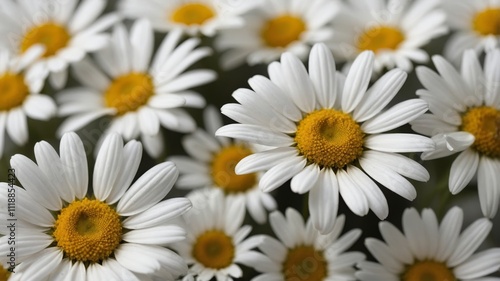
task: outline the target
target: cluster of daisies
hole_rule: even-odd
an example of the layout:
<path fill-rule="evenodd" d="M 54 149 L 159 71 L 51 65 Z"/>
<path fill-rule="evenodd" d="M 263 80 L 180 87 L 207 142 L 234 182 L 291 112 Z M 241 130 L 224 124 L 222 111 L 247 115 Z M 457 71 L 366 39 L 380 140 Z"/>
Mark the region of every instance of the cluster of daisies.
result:
<path fill-rule="evenodd" d="M 143 0 L 1 0 L 0 7 L 0 163 L 11 162 L 0 170 L 16 175 L 0 185 L 0 221 L 10 227 L 0 226 L 0 281 L 104 280 L 109 281 L 208 281 L 212 280 L 293 281 L 302 280 L 423 281 L 500 280 L 500 247 L 491 244 L 481 247 L 493 228 L 500 201 L 500 45 L 500 0 Z M 405 209 L 396 225 L 386 221 L 392 201 L 385 196 L 392 191 L 406 206 L 420 195 L 414 181 L 439 193 L 444 185 L 446 212 L 425 204 L 420 212 L 414 207 Z M 244 66 L 267 65 L 267 73 L 260 71 L 241 88 L 226 87 L 222 93 L 199 93 L 200 88 L 226 75 L 230 80 Z M 462 209 L 453 205 L 454 195 L 477 186 L 481 216 L 467 221 Z M 379 237 L 365 237 L 368 230 L 348 227 L 351 219 L 364 220 L 370 211 L 379 219 Z M 426 160 L 449 158 L 450 166 L 428 171 Z M 299 209 L 290 199 L 274 190 L 288 189 L 303 201 Z M 433 39 L 443 44 L 437 55 L 430 55 L 427 46 Z M 409 75 L 421 84 L 409 94 L 405 85 Z M 236 102 L 217 105 L 215 95 L 230 97 Z M 167 145 L 178 133 L 182 152 Z M 32 142 L 37 142 L 25 155 L 12 152 Z M 206 58 L 216 58 L 220 66 L 202 66 Z"/>

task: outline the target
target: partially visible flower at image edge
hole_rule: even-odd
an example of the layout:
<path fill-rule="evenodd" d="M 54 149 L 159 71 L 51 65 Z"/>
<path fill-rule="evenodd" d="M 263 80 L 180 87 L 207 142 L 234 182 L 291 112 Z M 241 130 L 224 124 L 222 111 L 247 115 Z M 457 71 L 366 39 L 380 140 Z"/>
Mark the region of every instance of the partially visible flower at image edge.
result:
<path fill-rule="evenodd" d="M 0 28 L 0 46 L 10 49 L 14 53 L 26 53 L 32 48 L 44 47 L 44 52 L 29 68 L 29 74 L 44 79 L 48 77 L 51 85 L 56 88 L 61 88 L 66 85 L 68 74 L 67 68 L 70 64 L 80 61 L 86 54 L 104 48 L 109 42 L 109 35 L 103 32 L 121 19 L 115 12 L 99 17 L 106 7 L 107 1 L 103 0 L 86 0 L 79 3 L 75 0 L 60 1 L 56 0 L 30 1 L 0 1 L 0 25 L 5 28 Z"/>
<path fill-rule="evenodd" d="M 459 153 L 452 163 L 448 183 L 449 189 L 452 194 L 459 194 L 477 175 L 477 186 L 480 204 L 483 215 L 490 218 L 494 217 L 498 211 L 500 199 L 500 104 L 500 48 L 487 53 L 483 69 L 474 50 L 465 51 L 460 72 L 455 69 L 452 64 L 439 55 L 432 57 L 438 73 L 426 67 L 418 67 L 416 71 L 418 77 L 425 89 L 417 90 L 417 95 L 428 103 L 430 112 L 423 115 L 411 122 L 412 130 L 432 137 L 436 144 L 435 150 L 424 152 L 421 156 L 423 160 L 431 160 L 450 156 Z"/>
<path fill-rule="evenodd" d="M 44 84 L 44 80 L 39 77 L 29 76 L 25 71 L 27 66 L 43 54 L 44 48 L 39 46 L 23 54 L 15 57 L 9 50 L 0 49 L 0 158 L 2 158 L 5 146 L 6 134 L 18 146 L 25 145 L 29 138 L 28 117 L 33 119 L 47 121 L 56 114 L 56 105 L 52 98 L 46 95 L 40 94 Z"/>
<path fill-rule="evenodd" d="M 96 159 L 93 176 L 93 195 L 88 191 L 89 179 L 86 155 L 82 141 L 75 133 L 66 133 L 60 142 L 60 156 L 46 141 L 35 144 L 36 163 L 21 154 L 14 155 L 11 159 L 11 165 L 24 188 L 15 186 L 17 227 L 16 240 L 16 271 L 33 280 L 50 280 L 64 276 L 73 280 L 141 280 L 142 275 L 156 276 L 172 279 L 187 272 L 185 261 L 175 253 L 163 246 L 185 239 L 186 231 L 172 221 L 191 208 L 191 202 L 185 198 L 175 198 L 161 201 L 170 191 L 179 173 L 171 162 L 160 163 L 147 171 L 131 185 L 140 163 L 142 155 L 142 145 L 136 141 L 130 141 L 124 146 L 121 137 L 116 134 L 109 135 L 104 142 Z M 0 238 L 0 254 L 4 260 L 10 250 L 7 241 L 8 235 Z M 0 183 L 0 199 L 7 203 L 8 183 Z M 7 206 L 2 204 L 0 217 L 7 219 Z M 6 235 L 6 228 L 1 228 L 1 233 Z"/>
<path fill-rule="evenodd" d="M 480 278 L 497 271 L 500 267 L 500 248 L 490 248 L 477 253 L 474 253 L 487 237 L 492 228 L 492 223 L 486 218 L 478 219 L 461 232 L 463 220 L 463 211 L 458 207 L 454 207 L 447 212 L 439 225 L 435 212 L 430 209 L 424 209 L 420 216 L 415 208 L 410 208 L 404 211 L 402 218 L 403 233 L 392 224 L 388 222 L 379 222 L 379 228 L 385 243 L 375 238 L 366 238 L 365 245 L 378 262 L 364 261 L 357 264 L 360 269 L 355 276 L 362 281 L 390 281 L 447 280 L 451 281 L 460 280 L 499 280 L 493 277 L 484 279 Z"/>

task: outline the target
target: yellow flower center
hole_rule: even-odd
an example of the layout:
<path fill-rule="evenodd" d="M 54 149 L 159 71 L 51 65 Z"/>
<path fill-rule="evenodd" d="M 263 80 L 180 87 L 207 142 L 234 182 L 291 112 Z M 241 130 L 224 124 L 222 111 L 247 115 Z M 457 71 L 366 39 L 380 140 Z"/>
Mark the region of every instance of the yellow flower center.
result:
<path fill-rule="evenodd" d="M 231 237 L 227 236 L 224 232 L 217 230 L 211 230 L 199 235 L 193 247 L 192 252 L 193 257 L 200 263 L 207 268 L 222 269 L 231 265 L 235 256 L 235 248 Z"/>
<path fill-rule="evenodd" d="M 7 281 L 9 278 L 11 274 L 11 272 L 9 271 L 1 265 L 0 266 L 0 281 Z"/>
<path fill-rule="evenodd" d="M 306 25 L 302 19 L 298 17 L 290 15 L 283 15 L 278 17 L 271 19 L 265 24 L 261 31 L 262 38 L 267 46 L 278 48 L 279 47 L 286 47 L 291 43 L 300 39 L 301 34 L 306 30 Z"/>
<path fill-rule="evenodd" d="M 456 278 L 452 272 L 445 264 L 433 261 L 420 261 L 408 267 L 402 277 L 402 281 L 456 281 Z"/>
<path fill-rule="evenodd" d="M 224 148 L 215 154 L 211 165 L 212 167 L 212 177 L 215 185 L 219 187 L 228 193 L 244 192 L 256 185 L 257 181 L 255 173 L 253 173 L 242 175 L 237 175 L 235 172 L 235 167 L 240 160 L 253 153 L 250 149 L 241 145 L 232 145 Z"/>
<path fill-rule="evenodd" d="M 22 105 L 25 99 L 29 94 L 29 90 L 26 84 L 25 84 L 23 75 L 19 74 L 15 74 L 7 72 L 0 76 L 0 111 L 5 111 Z"/>
<path fill-rule="evenodd" d="M 475 141 L 473 145 L 474 149 L 483 154 L 492 157 L 500 157 L 500 110 L 490 107 L 476 107 L 468 110 L 462 118 L 462 130 L 470 133 L 475 136 Z"/>
<path fill-rule="evenodd" d="M 307 281 L 319 281 L 324 280 L 327 276 L 327 264 L 324 258 L 323 252 L 318 251 L 311 246 L 299 246 L 289 251 L 283 264 L 283 272 L 285 277 L 284 279 L 288 281 L 296 280 Z"/>
<path fill-rule="evenodd" d="M 43 56 L 48 57 L 55 55 L 59 50 L 66 46 L 71 37 L 69 33 L 65 27 L 51 22 L 46 23 L 32 28 L 27 31 L 22 39 L 20 47 L 22 53 L 27 50 L 32 46 L 36 44 L 43 44 L 46 48 L 45 52 Z"/>
<path fill-rule="evenodd" d="M 53 235 L 57 243 L 57 246 L 62 249 L 69 259 L 78 261 L 95 263 L 104 260 L 109 257 L 118 246 L 121 240 L 122 232 L 122 225 L 118 214 L 110 206 L 103 202 L 96 200 L 90 200 L 85 198 L 81 201 L 75 201 L 71 203 L 66 207 L 62 209 L 55 223 Z"/>
<path fill-rule="evenodd" d="M 215 13 L 212 8 L 204 4 L 198 3 L 188 3 L 178 7 L 172 14 L 170 19 L 174 22 L 179 23 L 187 25 L 202 25 L 206 21 L 214 17 Z"/>
<path fill-rule="evenodd" d="M 295 139 L 300 154 L 307 158 L 308 161 L 323 167 L 334 168 L 340 169 L 357 159 L 363 153 L 364 134 L 358 124 L 353 120 L 351 116 L 345 113 L 331 109 L 323 109 L 312 112 L 298 123 Z"/>
<path fill-rule="evenodd" d="M 403 42 L 405 38 L 402 32 L 398 29 L 394 27 L 386 26 L 378 26 L 372 27 L 364 31 L 358 39 L 357 46 L 358 50 L 361 51 L 370 50 L 376 53 L 376 52 L 389 49 L 394 50 Z"/>
<path fill-rule="evenodd" d="M 500 8 L 488 8 L 488 9 L 481 11 L 474 16 L 473 23 L 473 29 L 478 33 L 482 35 L 500 35 Z"/>
<path fill-rule="evenodd" d="M 135 111 L 140 107 L 146 104 L 151 96 L 154 95 L 154 85 L 150 76 L 142 73 L 130 73 L 116 78 L 110 85 L 105 92 L 105 103 L 107 107 L 112 107 L 116 109 L 119 116 L 130 111 Z"/>

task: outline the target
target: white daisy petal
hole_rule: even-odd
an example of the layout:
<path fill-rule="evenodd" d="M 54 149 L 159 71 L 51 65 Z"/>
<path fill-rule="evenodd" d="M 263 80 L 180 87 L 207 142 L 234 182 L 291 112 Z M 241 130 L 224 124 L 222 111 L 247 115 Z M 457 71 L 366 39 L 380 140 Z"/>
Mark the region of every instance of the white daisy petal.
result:
<path fill-rule="evenodd" d="M 115 183 L 122 169 L 123 155 L 123 142 L 121 137 L 116 134 L 108 135 L 101 146 L 95 164 L 93 179 L 93 188 L 96 198 L 102 201 L 106 201 L 111 192 L 115 187 Z"/>
<path fill-rule="evenodd" d="M 97 17 L 104 9 L 107 1 L 99 0 L 90 0 L 80 4 L 69 23 L 69 29 L 72 34 L 84 28 L 97 18 Z"/>
<path fill-rule="evenodd" d="M 407 78 L 407 73 L 399 69 L 393 69 L 380 78 L 375 83 L 367 92 L 364 97 L 354 111 L 353 114 L 354 119 L 360 122 L 368 120 L 380 112 L 392 99 L 400 90 Z"/>
<path fill-rule="evenodd" d="M 52 98 L 44 95 L 30 95 L 23 104 L 23 108 L 27 116 L 33 119 L 46 121 L 55 116 L 57 109 L 56 105 Z"/>
<path fill-rule="evenodd" d="M 357 107 L 359 103 L 362 99 L 370 81 L 372 73 L 374 58 L 373 52 L 363 52 L 356 59 L 351 67 L 345 82 L 344 90 L 342 94 L 342 108 L 344 112 L 349 113 L 353 111 Z"/>
<path fill-rule="evenodd" d="M 490 249 L 476 254 L 472 256 L 465 262 L 459 265 L 453 270 L 455 275 L 461 279 L 475 279 L 492 273 L 497 271 L 500 267 L 500 250 L 497 248 L 493 249 Z"/>
<path fill-rule="evenodd" d="M 385 132 L 399 127 L 410 122 L 417 118 L 428 110 L 428 105 L 424 100 L 418 99 L 412 99 L 400 103 L 394 106 L 390 109 L 363 123 L 361 129 L 366 133 L 371 134 L 375 134 Z"/>
<path fill-rule="evenodd" d="M 335 75 L 336 77 L 336 69 L 335 62 L 330 50 L 324 44 L 317 44 L 319 45 L 314 45 L 311 51 L 309 61 L 309 75 L 314 86 L 318 101 L 324 108 L 331 108 L 334 106 L 337 95 L 337 89 Z"/>
<path fill-rule="evenodd" d="M 319 174 L 319 178 L 316 184 L 312 189 L 309 195 L 309 210 L 311 214 L 311 219 L 315 228 L 323 235 L 332 231 L 334 226 L 337 215 L 339 200 L 339 188 L 337 179 L 333 171 L 328 171 L 324 170 Z"/>
<path fill-rule="evenodd" d="M 117 207 L 117 211 L 123 216 L 129 216 L 137 214 L 150 208 L 161 200 L 169 192 L 178 176 L 178 172 L 174 165 L 170 162 L 165 162 L 155 166 L 142 175 L 126 192 L 119 201 Z"/>
<path fill-rule="evenodd" d="M 161 202 L 157 204 L 149 209 L 143 212 L 136 215 L 131 216 L 127 218 L 123 221 L 123 226 L 130 229 L 140 229 L 150 227 L 158 226 L 175 218 L 183 214 L 191 209 L 192 205 L 189 199 L 183 198 L 173 198 Z"/>
<path fill-rule="evenodd" d="M 466 187 L 476 173 L 479 163 L 479 154 L 470 149 L 467 149 L 459 154 L 459 156 L 454 160 L 450 170 L 449 183 L 449 189 L 452 194 L 457 194 Z"/>
<path fill-rule="evenodd" d="M 412 134 L 407 134 L 396 133 L 392 134 L 371 135 L 365 138 L 365 146 L 368 148 L 384 152 L 416 152 L 429 151 L 433 150 L 435 146 L 434 142 L 430 139 L 426 137 L 421 136 Z"/>
<path fill-rule="evenodd" d="M 290 157 L 295 156 L 298 154 L 296 149 L 291 147 L 282 147 L 268 150 L 250 155 L 244 158 L 236 165 L 235 170 L 236 174 L 245 174 L 263 170 L 269 169 L 273 166 L 281 162 L 281 160 Z"/>
<path fill-rule="evenodd" d="M 151 245 L 159 245 L 163 246 L 184 240 L 186 236 L 185 230 L 181 227 L 173 225 L 164 225 L 162 226 L 158 226 L 147 228 L 143 228 L 129 231 L 123 235 L 122 239 L 127 242 L 132 243 Z"/>
<path fill-rule="evenodd" d="M 121 169 L 114 184 L 114 188 L 110 188 L 110 192 L 106 200 L 109 204 L 113 204 L 117 202 L 125 192 L 132 182 L 135 176 L 141 161 L 142 155 L 142 146 L 140 142 L 133 140 L 126 144 L 123 148 L 123 156 Z"/>
<path fill-rule="evenodd" d="M 270 146 L 291 146 L 294 142 L 292 138 L 282 133 L 260 126 L 255 125 L 237 124 L 231 124 L 223 127 L 216 131 L 216 135 L 219 136 L 235 138 L 254 143 Z"/>
<path fill-rule="evenodd" d="M 486 54 L 484 70 L 486 83 L 486 87 L 485 92 L 484 101 L 486 105 L 491 106 L 498 108 L 500 107 L 500 93 L 499 95 L 500 87 L 500 68 L 498 65 L 500 62 L 500 50 L 496 49 Z"/>
<path fill-rule="evenodd" d="M 364 193 L 361 189 L 354 181 L 351 175 L 347 172 L 341 169 L 337 172 L 337 176 L 339 187 L 339 191 L 344 201 L 352 212 L 359 216 L 365 216 L 369 211 L 369 203 Z"/>
<path fill-rule="evenodd" d="M 481 208 L 483 215 L 492 219 L 497 213 L 500 199 L 500 192 L 497 187 L 498 187 L 500 183 L 500 177 L 498 174 L 498 170 L 500 167 L 500 161 L 483 156 L 479 160 L 479 165 L 477 170 L 478 184 L 478 189 Z"/>
<path fill-rule="evenodd" d="M 308 165 L 300 172 L 292 178 L 291 183 L 291 187 L 292 191 L 299 194 L 303 194 L 309 191 L 315 184 L 320 174 L 320 168 L 316 165 Z"/>
<path fill-rule="evenodd" d="M 6 131 L 11 139 L 16 145 L 21 146 L 25 144 L 28 140 L 28 136 L 27 119 L 25 114 L 21 108 L 20 108 L 10 110 L 7 114 L 6 127 Z"/>
<path fill-rule="evenodd" d="M 285 76 L 289 82 L 288 87 L 288 93 L 299 109 L 305 112 L 311 112 L 314 108 L 315 101 L 314 88 L 309 77 L 305 68 L 301 61 L 295 56 L 288 53 L 284 53 L 281 58 L 282 68 Z"/>
<path fill-rule="evenodd" d="M 145 274 L 150 274 L 160 269 L 160 263 L 148 252 L 149 248 L 144 245 L 128 243 L 120 244 L 118 248 L 114 252 L 115 257 L 119 264 L 125 268 L 130 270 L 134 272 Z"/>
<path fill-rule="evenodd" d="M 390 272 L 397 274 L 403 270 L 403 264 L 396 258 L 392 254 L 389 248 L 384 243 L 379 240 L 371 238 L 367 238 L 365 241 L 365 245 L 371 253 L 373 253 L 375 257 L 380 263 L 382 265 Z"/>
<path fill-rule="evenodd" d="M 142 19 L 135 22 L 131 29 L 130 34 L 130 39 L 133 56 L 132 61 L 132 69 L 135 71 L 142 72 L 146 71 L 150 61 L 153 49 L 153 31 L 151 27 L 150 22 L 144 19 Z"/>
<path fill-rule="evenodd" d="M 80 199 L 84 197 L 87 191 L 88 181 L 88 173 L 86 153 L 82 142 L 78 136 L 74 133 L 67 133 L 62 136 L 60 147 L 60 154 L 63 166 L 63 170 L 66 181 L 69 187 L 72 191 L 73 196 Z"/>
<path fill-rule="evenodd" d="M 463 212 L 459 207 L 454 207 L 449 210 L 442 220 L 439 231 L 440 233 L 439 239 L 438 248 L 436 252 L 436 261 L 444 261 L 448 259 L 455 249 L 459 238 L 459 234 L 462 227 L 463 216 Z"/>
<path fill-rule="evenodd" d="M 482 218 L 477 220 L 468 227 L 462 232 L 453 252 L 447 261 L 447 265 L 451 267 L 455 267 L 468 259 L 484 240 L 486 238 L 492 227 L 492 223 L 486 218 Z"/>
<path fill-rule="evenodd" d="M 259 187 L 265 192 L 269 192 L 277 188 L 293 177 L 297 173 L 303 169 L 306 165 L 306 159 L 299 157 L 294 157 L 275 166 L 265 173 L 260 180 Z"/>

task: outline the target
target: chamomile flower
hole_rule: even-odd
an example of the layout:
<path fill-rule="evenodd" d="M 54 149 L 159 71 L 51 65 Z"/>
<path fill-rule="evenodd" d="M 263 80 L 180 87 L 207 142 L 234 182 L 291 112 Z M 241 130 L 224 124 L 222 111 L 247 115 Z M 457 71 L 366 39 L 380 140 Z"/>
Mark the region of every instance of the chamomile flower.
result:
<path fill-rule="evenodd" d="M 271 227 L 279 240 L 269 236 L 264 236 L 263 240 L 258 247 L 263 253 L 253 266 L 262 274 L 252 279 L 253 281 L 266 280 L 284 281 L 289 280 L 317 281 L 330 280 L 355 280 L 355 264 L 365 259 L 364 254 L 357 252 L 344 252 L 355 243 L 361 234 L 361 230 L 355 229 L 339 237 L 344 225 L 345 216 L 339 216 L 332 231 L 326 235 L 322 235 L 314 228 L 310 219 L 305 224 L 302 217 L 296 210 L 289 208 L 286 212 L 286 217 L 276 211 L 270 215 Z"/>
<path fill-rule="evenodd" d="M 169 158 L 179 167 L 180 177 L 176 184 L 177 187 L 185 189 L 206 188 L 213 188 L 223 190 L 230 201 L 236 198 L 242 198 L 246 206 L 248 211 L 255 221 L 259 223 L 265 223 L 267 215 L 265 210 L 272 210 L 276 209 L 276 202 L 270 194 L 262 192 L 258 187 L 258 182 L 259 174 L 253 173 L 242 175 L 236 175 L 234 169 L 235 165 L 243 158 L 253 153 L 254 149 L 246 143 L 234 141 L 223 137 L 215 137 L 215 131 L 223 125 L 221 117 L 214 107 L 209 106 L 204 113 L 204 118 L 206 131 L 199 129 L 194 133 L 183 138 L 183 145 L 190 157 L 180 156 L 176 156 Z"/>
<path fill-rule="evenodd" d="M 309 60 L 309 74 L 299 59 L 292 54 L 286 52 L 281 59 L 281 63 L 275 62 L 269 66 L 270 79 L 260 76 L 251 77 L 249 83 L 253 90 L 244 89 L 236 90 L 233 96 L 240 104 L 229 104 L 222 107 L 222 113 L 242 124 L 226 125 L 217 131 L 216 135 L 235 138 L 252 143 L 269 146 L 269 150 L 255 153 L 242 159 L 235 168 L 237 175 L 259 171 L 267 171 L 260 180 L 260 187 L 265 191 L 270 191 L 282 185 L 291 178 L 291 190 L 300 194 L 309 192 L 309 208 L 314 226 L 324 235 L 334 227 L 340 194 L 350 209 L 359 216 L 365 216 L 371 208 L 381 220 L 388 215 L 388 204 L 382 192 L 372 178 L 406 199 L 412 200 L 417 196 L 414 186 L 402 176 L 425 182 L 429 177 L 426 170 L 416 162 L 397 153 L 428 151 L 434 149 L 434 142 L 426 137 L 414 134 L 386 133 L 416 118 L 427 111 L 427 104 L 423 100 L 413 99 L 398 104 L 386 111 L 381 111 L 398 92 L 408 75 L 403 70 L 395 69 L 387 73 L 368 89 L 374 61 L 373 52 L 363 52 L 355 61 L 346 78 L 336 72 L 334 59 L 329 49 L 324 44 L 316 44 L 312 49 Z"/>
<path fill-rule="evenodd" d="M 160 126 L 179 132 L 191 132 L 197 127 L 194 121 L 181 107 L 203 107 L 205 102 L 202 96 L 188 89 L 214 80 L 215 74 L 212 70 L 198 69 L 185 72 L 187 68 L 202 58 L 208 56 L 212 51 L 208 48 L 195 48 L 199 43 L 199 39 L 193 38 L 176 47 L 181 37 L 181 30 L 174 30 L 165 37 L 150 65 L 150 61 L 153 50 L 153 30 L 147 20 L 139 20 L 134 23 L 129 34 L 121 23 L 114 28 L 111 45 L 95 54 L 101 68 L 97 67 L 90 59 L 85 59 L 74 65 L 75 76 L 85 87 L 66 89 L 59 93 L 57 99 L 60 104 L 59 116 L 71 116 L 63 122 L 58 130 L 59 135 L 65 132 L 78 130 L 92 121 L 104 116 L 111 116 L 112 120 L 105 133 L 116 132 L 122 135 L 126 141 L 140 137 L 148 154 L 157 158 L 162 151 L 164 144 Z"/>
<path fill-rule="evenodd" d="M 145 0 L 123 0 L 119 5 L 121 12 L 127 17 L 136 19 L 139 18 L 146 18 L 150 20 L 155 30 L 166 32 L 176 28 L 180 28 L 190 35 L 197 35 L 199 32 L 206 36 L 213 36 L 221 29 L 235 28 L 243 26 L 244 22 L 240 15 L 252 7 L 251 1 L 215 0 L 173 0 L 167 1 Z"/>
<path fill-rule="evenodd" d="M 66 280 L 145 280 L 138 277 L 142 274 L 152 276 L 159 275 L 171 280 L 187 271 L 186 263 L 176 253 L 162 246 L 185 239 L 185 229 L 171 222 L 191 207 L 191 202 L 185 198 L 175 198 L 160 202 L 170 191 L 178 175 L 175 165 L 170 162 L 158 164 L 146 172 L 131 185 L 140 163 L 142 154 L 142 145 L 134 140 L 124 146 L 120 135 L 113 134 L 106 138 L 97 156 L 93 176 L 93 194 L 88 189 L 89 178 L 86 155 L 82 141 L 74 132 L 63 135 L 60 146 L 60 155 L 46 142 L 40 142 L 35 145 L 36 164 L 23 155 L 14 155 L 11 159 L 11 164 L 23 188 L 15 186 L 16 202 L 15 212 L 17 229 L 16 238 L 16 262 L 21 262 L 14 271 L 28 277 L 23 280 L 54 280 L 66 277 Z M 9 251 L 8 235 L 0 238 L 0 252 L 4 260 Z M 7 202 L 7 183 L 0 183 L 1 199 Z M 2 203 L 2 216 L 7 216 L 11 209 Z M 0 233 L 5 234 L 6 228 L 2 228 Z"/>
<path fill-rule="evenodd" d="M 262 0 L 256 8 L 245 14 L 246 25 L 241 28 L 222 31 L 215 43 L 219 50 L 228 50 L 222 57 L 222 67 L 231 68 L 245 62 L 251 65 L 270 62 L 279 58 L 283 52 L 291 52 L 302 59 L 306 58 L 312 44 L 325 41 L 332 36 L 333 30 L 327 25 L 336 15 L 339 7 L 338 0 L 313 0 L 309 1 L 297 0 Z"/>
<path fill-rule="evenodd" d="M 43 48 L 38 47 L 32 49 L 21 56 L 15 57 L 8 50 L 0 49 L 0 159 L 3 154 L 6 133 L 15 144 L 20 146 L 25 144 L 28 139 L 28 131 L 27 117 L 39 120 L 47 120 L 56 114 L 56 106 L 53 100 L 49 97 L 39 93 L 43 86 L 43 80 L 38 77 L 29 77 L 25 72 L 25 67 L 42 55 Z"/>
<path fill-rule="evenodd" d="M 373 0 L 364 0 L 360 1 L 348 0 L 344 5 L 342 11 L 332 22 L 336 32 L 329 44 L 333 51 L 335 58 L 350 62 L 360 53 L 367 50 L 373 51 L 375 55 L 374 71 L 378 73 L 384 68 L 390 69 L 397 67 L 410 72 L 413 67 L 412 62 L 422 63 L 428 61 L 428 54 L 421 48 L 431 40 L 446 33 L 445 16 L 444 12 L 438 8 L 440 1 L 428 0 L 403 1 Z"/>
<path fill-rule="evenodd" d="M 257 237 L 252 237 L 245 239 L 251 231 L 251 227 L 247 225 L 241 227 L 245 214 L 245 208 L 243 202 L 234 200 L 227 200 L 219 190 L 199 190 L 192 193 L 187 197 L 193 202 L 193 208 L 187 213 L 183 217 L 186 224 L 187 236 L 186 240 L 177 243 L 173 246 L 187 262 L 189 266 L 189 273 L 186 279 L 193 278 L 198 281 L 208 281 L 214 278 L 218 281 L 224 281 L 242 277 L 242 270 L 238 264 L 246 265 L 257 257 L 257 252 L 251 251 L 260 241 Z"/>
<path fill-rule="evenodd" d="M 103 0 L 92 0 L 82 1 L 79 5 L 77 0 L 60 1 L 54 0 L 41 0 L 37 1 L 25 0 L 9 0 L 0 2 L 0 45 L 9 48 L 14 53 L 26 53 L 32 48 L 41 45 L 46 49 L 43 55 L 34 62 L 29 71 L 34 75 L 45 79 L 50 73 L 49 80 L 54 87 L 61 88 L 66 84 L 67 76 L 67 68 L 69 64 L 79 61 L 89 52 L 94 52 L 108 44 L 109 36 L 103 32 L 119 19 L 116 14 L 111 14 L 98 18 L 105 8 L 107 1 Z"/>
<path fill-rule="evenodd" d="M 362 261 L 357 266 L 361 269 L 355 274 L 360 281 L 408 281 L 427 280 L 432 281 L 457 280 L 497 280 L 497 278 L 481 278 L 500 269 L 500 248 L 494 248 L 474 253 L 485 239 L 492 228 L 492 223 L 486 218 L 479 219 L 473 223 L 461 233 L 463 218 L 463 212 L 459 207 L 453 207 L 445 216 L 440 225 L 432 209 L 424 209 L 421 215 L 413 208 L 405 210 L 402 221 L 404 234 L 389 222 L 380 222 L 379 228 L 385 242 L 372 238 L 366 238 L 365 244 L 369 251 L 379 262 Z"/>
<path fill-rule="evenodd" d="M 425 88 L 417 91 L 417 95 L 428 103 L 431 114 L 425 114 L 412 122 L 412 127 L 415 131 L 432 137 L 436 144 L 436 149 L 422 154 L 422 159 L 427 160 L 446 157 L 456 153 L 460 153 L 452 164 L 449 179 L 449 190 L 455 195 L 465 188 L 476 174 L 480 203 L 483 214 L 488 217 L 494 217 L 497 212 L 500 199 L 500 173 L 500 93 L 499 89 L 500 75 L 500 50 L 496 49 L 486 55 L 485 63 L 483 71 L 474 50 L 469 50 L 464 53 L 460 74 L 449 62 L 439 56 L 432 57 L 439 74 L 426 67 L 417 67 L 417 76 Z"/>
<path fill-rule="evenodd" d="M 500 2 L 487 0 L 469 0 L 459 1 L 443 0 L 443 8 L 447 15 L 447 20 L 451 29 L 455 31 L 447 43 L 444 50 L 444 55 L 451 61 L 458 64 L 462 58 L 464 52 L 468 49 L 475 49 L 478 55 L 484 51 L 490 51 L 499 46 L 500 34 Z"/>

